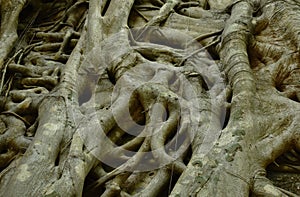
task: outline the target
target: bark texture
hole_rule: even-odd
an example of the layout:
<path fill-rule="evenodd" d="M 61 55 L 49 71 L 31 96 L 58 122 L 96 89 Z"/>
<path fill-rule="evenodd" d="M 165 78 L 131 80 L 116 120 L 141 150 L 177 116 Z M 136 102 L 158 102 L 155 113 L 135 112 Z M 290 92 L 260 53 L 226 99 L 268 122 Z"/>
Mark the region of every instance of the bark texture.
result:
<path fill-rule="evenodd" d="M 300 2 L 296 0 L 91 0 L 0 0 L 1 21 L 0 40 L 0 196 L 146 196 L 170 196 L 174 197 L 197 196 L 300 196 L 300 54 Z"/>

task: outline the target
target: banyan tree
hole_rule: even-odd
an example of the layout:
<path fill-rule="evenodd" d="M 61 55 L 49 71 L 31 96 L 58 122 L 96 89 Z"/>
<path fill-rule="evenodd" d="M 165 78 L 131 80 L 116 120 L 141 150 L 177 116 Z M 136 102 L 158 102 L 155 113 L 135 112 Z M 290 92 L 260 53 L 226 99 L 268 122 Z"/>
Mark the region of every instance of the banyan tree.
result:
<path fill-rule="evenodd" d="M 295 0 L 0 0 L 1 23 L 0 36 L 0 196 L 106 196 L 170 196 L 174 197 L 197 196 L 296 196 L 300 195 L 300 34 L 300 0 Z"/>

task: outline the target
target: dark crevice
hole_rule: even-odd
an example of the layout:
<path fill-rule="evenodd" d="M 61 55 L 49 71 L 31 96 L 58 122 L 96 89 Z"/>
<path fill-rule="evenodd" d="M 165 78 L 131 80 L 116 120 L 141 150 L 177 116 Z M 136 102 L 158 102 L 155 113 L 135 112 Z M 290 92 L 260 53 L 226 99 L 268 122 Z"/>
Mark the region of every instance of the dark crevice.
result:
<path fill-rule="evenodd" d="M 275 88 L 281 93 L 282 93 L 288 98 L 296 102 L 300 102 L 299 95 L 297 94 L 298 92 L 297 90 L 289 91 L 287 87 L 283 88 L 284 87 L 280 84 L 275 84 Z"/>
<path fill-rule="evenodd" d="M 267 167 L 267 178 L 269 178 L 273 183 L 276 186 L 286 190 L 292 192 L 297 195 L 300 195 L 300 162 L 299 158 L 300 154 L 297 150 L 293 149 L 291 150 L 286 152 L 280 156 L 272 163 Z"/>
<path fill-rule="evenodd" d="M 210 6 L 208 2 L 206 0 L 206 2 L 203 7 L 203 9 L 208 10 L 210 10 Z"/>
<path fill-rule="evenodd" d="M 293 92 L 293 94 L 291 94 L 288 98 L 296 102 L 300 102 L 298 97 L 296 93 L 297 92 Z"/>
<path fill-rule="evenodd" d="M 8 153 L 8 149 L 6 148 L 1 150 L 0 149 L 0 154 L 4 154 Z"/>
<path fill-rule="evenodd" d="M 172 191 L 180 176 L 181 175 L 178 175 L 171 171 L 171 175 L 170 180 L 166 186 L 166 188 L 162 189 L 161 197 L 162 196 L 167 196 L 165 197 L 169 196 L 171 191 Z"/>
<path fill-rule="evenodd" d="M 135 93 L 133 93 L 129 101 L 130 105 L 129 108 L 129 112 L 133 121 L 139 125 L 145 125 L 146 118 L 145 116 L 146 112 L 143 106 L 138 97 Z"/>
<path fill-rule="evenodd" d="M 110 0 L 108 0 L 103 8 L 101 15 L 104 16 L 109 7 L 110 3 Z"/>
<path fill-rule="evenodd" d="M 105 172 L 109 173 L 110 172 L 114 170 L 114 167 L 113 167 L 109 165 L 106 165 L 103 161 L 102 166 Z"/>
<path fill-rule="evenodd" d="M 230 119 L 230 117 L 231 111 L 229 107 L 225 108 L 227 109 L 224 109 L 222 114 L 221 115 L 221 124 L 222 126 L 223 124 L 222 129 L 225 129 L 227 126 Z"/>
<path fill-rule="evenodd" d="M 60 155 L 59 154 L 56 158 L 55 162 L 55 166 L 59 166 L 60 159 Z"/>
<path fill-rule="evenodd" d="M 202 88 L 206 91 L 209 91 L 210 88 L 208 88 L 212 86 L 212 83 L 207 83 L 209 82 L 208 78 L 204 75 L 202 75 L 200 76 Z"/>
<path fill-rule="evenodd" d="M 133 125 L 133 127 L 127 130 L 123 136 L 122 134 L 122 136 L 116 143 L 115 141 L 115 145 L 120 146 L 132 140 L 138 136 L 138 135 L 141 131 L 140 128 L 134 127 Z M 137 146 L 136 148 L 138 148 Z M 134 151 L 133 149 L 132 151 Z"/>
<path fill-rule="evenodd" d="M 104 192 L 104 188 L 102 187 L 94 188 L 90 188 L 89 185 L 92 185 L 99 177 L 92 172 L 94 171 L 91 171 L 87 176 L 85 180 L 85 181 L 82 194 L 83 197 L 88 197 L 101 196 Z M 87 189 L 88 188 L 90 189 Z"/>
<path fill-rule="evenodd" d="M 192 155 L 193 151 L 192 153 L 192 149 L 190 145 L 187 149 L 187 153 L 183 160 L 183 163 L 186 165 L 188 165 L 189 161 L 190 162 Z"/>
<path fill-rule="evenodd" d="M 227 96 L 225 105 L 221 111 L 221 116 L 220 120 L 221 120 L 222 129 L 225 129 L 227 126 L 230 119 L 231 111 L 231 107 L 229 105 L 231 104 L 232 100 L 232 92 L 231 90 L 228 96 Z"/>
<path fill-rule="evenodd" d="M 169 137 L 168 138 L 166 143 L 165 144 L 165 149 L 168 151 L 166 152 L 172 153 L 170 152 L 175 152 L 182 146 L 183 146 L 184 141 L 187 140 L 187 134 L 183 134 L 179 135 L 178 134 L 177 132 L 175 136 L 173 136 L 173 135 Z M 177 128 L 176 131 L 178 132 Z"/>

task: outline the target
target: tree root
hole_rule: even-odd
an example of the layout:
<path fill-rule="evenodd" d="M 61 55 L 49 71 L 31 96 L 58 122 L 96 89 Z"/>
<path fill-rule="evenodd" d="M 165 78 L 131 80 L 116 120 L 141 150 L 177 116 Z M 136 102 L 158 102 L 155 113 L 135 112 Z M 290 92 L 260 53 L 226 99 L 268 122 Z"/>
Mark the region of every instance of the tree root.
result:
<path fill-rule="evenodd" d="M 247 0 L 236 1 L 225 10 L 232 13 L 223 29 L 223 17 L 194 6 L 205 5 L 207 1 L 192 1 L 188 2 L 159 0 L 138 2 L 146 5 L 134 6 L 134 1 L 117 0 L 105 1 L 90 0 L 87 28 L 82 27 L 87 8 L 87 1 L 53 2 L 62 7 L 56 15 L 62 14 L 61 20 L 54 25 L 34 28 L 36 35 L 29 34 L 30 40 L 21 40 L 19 46 L 27 45 L 24 49 L 20 49 L 5 66 L 1 87 L 2 98 L 0 120 L 0 168 L 6 168 L 0 175 L 0 196 L 30 195 L 77 196 L 90 189 L 103 196 L 156 196 L 160 195 L 181 196 L 234 196 L 238 195 L 291 196 L 295 195 L 273 185 L 262 171 L 270 164 L 278 161 L 277 157 L 289 150 L 299 160 L 299 155 L 293 149 L 299 149 L 299 121 L 298 66 L 291 64 L 297 60 L 299 30 L 295 17 L 299 12 L 291 8 L 292 23 L 276 23 L 278 16 L 289 16 L 282 12 L 290 9 L 281 9 L 280 1 L 273 2 L 276 7 L 256 22 L 252 20 L 254 12 L 253 1 Z M 189 30 L 179 34 L 174 29 L 186 28 L 185 22 L 180 21 L 183 17 L 176 13 L 167 21 L 172 11 L 183 9 L 199 18 L 198 12 L 215 15 L 208 17 L 218 26 L 212 29 L 201 27 L 208 24 L 191 18 L 195 32 Z M 144 15 L 145 26 L 131 33 L 128 29 L 128 18 L 133 6 L 143 18 L 144 10 L 159 9 L 159 14 L 149 20 Z M 277 38 L 290 36 L 295 43 L 279 42 L 281 46 L 288 46 L 284 51 L 263 37 L 271 32 Z M 291 163 L 279 163 L 277 170 L 300 170 L 296 160 L 289 155 L 285 154 Z M 213 49 L 220 42 L 216 60 L 220 54 L 221 62 L 209 59 L 204 51 L 208 47 Z M 219 69 L 222 65 L 231 87 L 225 89 Z M 150 26 L 163 26 L 165 21 L 172 23 L 176 26 L 172 30 L 155 28 Z M 193 34 L 189 40 L 184 36 L 185 32 Z M 286 35 L 281 29 L 282 25 L 288 29 Z M 216 8 L 219 2 L 208 1 Z M 203 48 L 198 46 L 198 42 L 205 43 Z"/>
<path fill-rule="evenodd" d="M 0 141 L 0 147 L 1 155 L 0 153 L 1 163 L 0 168 L 3 168 L 9 165 L 10 162 L 14 159 L 16 155 L 20 153 L 24 153 L 27 148 L 31 142 L 29 138 L 25 136 L 26 127 L 24 121 L 18 117 L 15 117 L 14 115 L 7 113 L 1 113 L 0 118 L 1 118 L 1 122 L 6 127 L 3 127 L 1 123 L 0 131 L 1 132 Z"/>
<path fill-rule="evenodd" d="M 254 185 L 253 194 L 256 196 L 275 196 L 292 197 L 296 197 L 299 195 L 296 195 L 288 191 L 281 188 L 279 188 L 273 185 L 271 181 L 265 177 L 265 173 L 258 173 L 254 178 Z"/>
<path fill-rule="evenodd" d="M 144 25 L 144 28 L 142 28 L 142 33 L 141 31 L 137 37 L 137 40 L 139 40 L 139 38 L 143 36 L 145 31 L 146 31 L 148 27 L 154 26 L 158 26 L 163 22 L 166 20 L 173 10 L 180 2 L 179 0 L 171 0 L 167 2 L 161 7 L 158 15 L 154 17 Z"/>
<path fill-rule="evenodd" d="M 27 0 L 9 0 L 7 1 L 1 1 L 1 22 L 0 43 L 0 70 L 2 70 L 4 65 L 5 60 L 8 56 L 12 49 L 13 49 L 14 45 L 18 38 L 17 32 L 18 18 L 20 13 L 25 5 L 26 1 Z"/>

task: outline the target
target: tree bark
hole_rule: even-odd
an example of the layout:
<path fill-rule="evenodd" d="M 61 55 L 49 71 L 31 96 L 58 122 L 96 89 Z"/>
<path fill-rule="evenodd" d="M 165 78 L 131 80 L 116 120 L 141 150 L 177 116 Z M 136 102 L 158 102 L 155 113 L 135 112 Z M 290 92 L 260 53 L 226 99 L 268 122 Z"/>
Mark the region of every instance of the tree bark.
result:
<path fill-rule="evenodd" d="M 175 0 L 98 0 L 54 1 L 32 0 L 1 0 L 0 63 L 1 76 L 0 92 L 0 196 L 202 196 L 300 196 L 300 146 L 299 142 L 300 120 L 300 80 L 299 52 L 300 40 L 300 3 L 296 0 L 261 1 L 251 0 L 226 0 L 222 1 L 200 0 L 187 1 Z"/>

